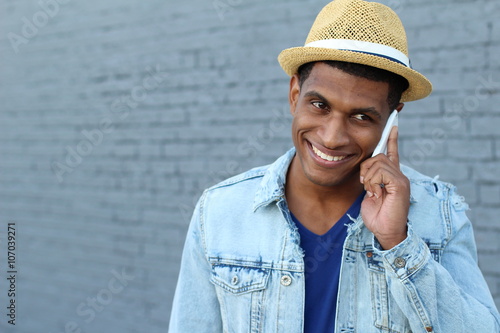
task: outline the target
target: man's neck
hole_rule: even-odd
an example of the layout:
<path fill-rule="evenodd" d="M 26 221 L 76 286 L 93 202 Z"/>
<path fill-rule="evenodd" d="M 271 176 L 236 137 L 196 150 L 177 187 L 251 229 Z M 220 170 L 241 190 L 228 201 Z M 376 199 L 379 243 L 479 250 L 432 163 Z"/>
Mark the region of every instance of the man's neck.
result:
<path fill-rule="evenodd" d="M 343 182 L 331 186 L 327 186 L 316 184 L 306 177 L 298 159 L 296 155 L 292 160 L 286 176 L 286 185 L 285 183 L 287 197 L 291 196 L 300 197 L 302 201 L 310 201 L 320 205 L 328 205 L 336 202 L 343 201 L 353 202 L 363 191 L 364 187 L 359 180 L 359 172 L 356 172 Z"/>
<path fill-rule="evenodd" d="M 308 229 L 318 234 L 322 234 L 329 230 L 345 213 L 351 206 L 363 191 L 364 187 L 359 181 L 359 177 L 357 173 L 344 182 L 331 186 L 324 186 L 314 183 L 306 177 L 296 156 L 294 157 L 287 173 L 285 188 L 287 203 L 290 210 Z"/>

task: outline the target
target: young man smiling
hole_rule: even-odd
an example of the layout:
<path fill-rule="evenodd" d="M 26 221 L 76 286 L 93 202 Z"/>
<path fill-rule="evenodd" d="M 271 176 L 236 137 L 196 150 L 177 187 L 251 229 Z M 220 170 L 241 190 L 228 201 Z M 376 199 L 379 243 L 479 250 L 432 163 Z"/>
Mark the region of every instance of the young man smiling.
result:
<path fill-rule="evenodd" d="M 336 0 L 327 5 L 319 14 L 311 29 L 305 46 L 284 50 L 279 57 L 280 64 L 291 77 L 289 97 L 294 148 L 271 165 L 253 169 L 206 190 L 196 206 L 186 241 L 170 324 L 170 332 L 454 332 L 499 332 L 500 317 L 477 264 L 472 227 L 464 212 L 467 206 L 456 193 L 452 185 L 429 178 L 399 164 L 397 129 L 393 128 L 388 141 L 387 154 L 372 155 L 392 110 L 403 110 L 403 102 L 425 98 L 431 91 L 431 82 L 410 67 L 404 30 L 396 14 L 384 5 L 360 0 Z"/>
<path fill-rule="evenodd" d="M 290 82 L 290 104 L 293 117 L 292 133 L 296 154 L 288 170 L 286 186 L 286 196 L 289 209 L 307 229 L 321 235 L 327 232 L 347 210 L 359 195 L 366 189 L 369 198 L 373 195 L 374 199 L 364 201 L 365 205 L 374 204 L 383 200 L 375 200 L 385 192 L 384 200 L 390 200 L 391 206 L 382 206 L 390 212 L 389 220 L 382 222 L 395 224 L 393 229 L 386 230 L 387 235 L 375 235 L 384 248 L 391 248 L 406 237 L 406 225 L 409 203 L 409 182 L 399 169 L 396 127 L 389 138 L 388 155 L 380 155 L 368 160 L 373 152 L 387 120 L 393 108 L 401 111 L 403 104 L 389 105 L 389 93 L 391 88 L 388 82 L 375 81 L 348 73 L 345 65 L 338 63 L 315 62 L 306 64 L 310 67 L 302 70 L 302 83 L 299 75 L 295 73 Z M 381 183 L 387 184 L 384 192 L 380 187 Z M 389 81 L 389 75 L 381 71 L 380 76 L 385 75 Z M 356 69 L 362 66 L 350 65 Z M 308 77 L 304 78 L 306 70 Z M 374 207 L 365 212 L 370 212 Z"/>

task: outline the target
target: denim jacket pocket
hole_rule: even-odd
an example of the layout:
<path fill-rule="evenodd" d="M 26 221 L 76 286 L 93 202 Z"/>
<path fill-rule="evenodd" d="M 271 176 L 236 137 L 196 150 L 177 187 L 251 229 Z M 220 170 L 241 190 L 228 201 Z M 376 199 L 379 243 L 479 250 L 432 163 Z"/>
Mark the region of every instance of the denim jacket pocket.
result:
<path fill-rule="evenodd" d="M 211 280 L 213 283 L 221 288 L 234 294 L 241 294 L 264 289 L 267 283 L 269 272 L 263 269 L 240 266 L 228 265 L 213 265 Z"/>
<path fill-rule="evenodd" d="M 243 266 L 214 264 L 212 268 L 211 282 L 216 286 L 217 295 L 220 305 L 223 322 L 224 332 L 261 332 L 262 328 L 262 314 L 266 287 L 270 274 L 269 270 Z"/>

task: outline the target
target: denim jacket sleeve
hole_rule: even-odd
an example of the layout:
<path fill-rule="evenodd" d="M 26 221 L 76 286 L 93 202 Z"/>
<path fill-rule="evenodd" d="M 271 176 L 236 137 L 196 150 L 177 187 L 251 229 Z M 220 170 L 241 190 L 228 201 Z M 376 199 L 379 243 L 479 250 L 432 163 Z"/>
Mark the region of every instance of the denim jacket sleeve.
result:
<path fill-rule="evenodd" d="M 500 332 L 500 318 L 486 283 L 477 265 L 476 247 L 471 224 L 463 209 L 458 209 L 448 200 L 449 204 L 447 208 L 450 215 L 448 240 L 444 245 L 439 262 L 434 259 L 427 245 L 416 233 L 411 225 L 420 221 L 410 221 L 407 237 L 402 243 L 387 251 L 383 251 L 375 238 L 373 239 L 375 251 L 382 257 L 386 268 L 386 279 L 391 292 L 400 308 L 409 320 L 411 328 L 413 333 L 422 332 L 456 333 L 467 332 Z"/>
<path fill-rule="evenodd" d="M 185 242 L 177 285 L 172 308 L 169 329 L 169 333 L 206 332 L 222 332 L 222 323 L 219 305 L 214 286 L 210 281 L 211 267 L 209 263 L 206 259 L 204 247 L 204 238 L 202 226 L 202 219 L 203 195 L 194 211 Z"/>

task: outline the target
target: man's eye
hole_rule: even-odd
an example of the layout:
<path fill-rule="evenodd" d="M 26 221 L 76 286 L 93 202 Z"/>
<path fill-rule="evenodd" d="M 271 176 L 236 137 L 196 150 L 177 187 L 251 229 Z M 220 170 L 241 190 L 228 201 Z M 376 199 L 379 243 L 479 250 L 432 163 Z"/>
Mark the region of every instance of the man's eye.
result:
<path fill-rule="evenodd" d="M 367 121 L 365 120 L 371 120 L 371 118 L 364 114 L 357 114 L 353 115 L 353 117 L 359 120 Z"/>
<path fill-rule="evenodd" d="M 317 108 L 321 109 L 325 109 L 326 108 L 326 104 L 322 102 L 312 102 L 312 105 L 316 107 Z"/>

